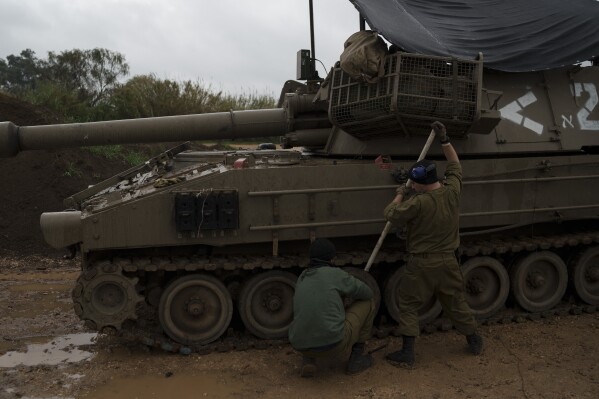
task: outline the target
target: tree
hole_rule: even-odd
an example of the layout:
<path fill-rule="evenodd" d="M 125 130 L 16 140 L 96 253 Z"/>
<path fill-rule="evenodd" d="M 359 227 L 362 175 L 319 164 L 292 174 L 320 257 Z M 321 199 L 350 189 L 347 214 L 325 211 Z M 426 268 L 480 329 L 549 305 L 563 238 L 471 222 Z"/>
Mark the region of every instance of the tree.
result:
<path fill-rule="evenodd" d="M 122 54 L 101 48 L 96 48 L 91 50 L 74 49 L 57 53 L 49 51 L 47 60 L 35 58 L 35 53 L 29 49 L 23 50 L 19 56 L 11 55 L 4 60 L 0 58 L 0 88 L 9 91 L 18 97 L 34 104 L 46 107 L 65 121 L 78 122 L 201 113 L 246 109 L 271 108 L 275 106 L 275 99 L 269 95 L 259 95 L 255 93 L 236 95 L 215 91 L 210 85 L 206 85 L 199 81 L 176 81 L 157 78 L 154 74 L 137 76 L 123 83 L 121 81 L 129 72 L 129 67 Z"/>
<path fill-rule="evenodd" d="M 115 117 L 119 119 L 140 118 L 173 115 L 180 111 L 180 88 L 177 82 L 159 79 L 152 75 L 139 75 L 133 77 L 124 84 L 120 85 L 112 94 L 111 101 Z"/>
<path fill-rule="evenodd" d="M 110 93 L 119 82 L 119 78 L 127 76 L 129 72 L 129 67 L 122 54 L 101 48 L 96 48 L 91 50 L 75 50 L 64 51 L 59 54 L 49 52 L 45 73 L 47 78 L 59 82 L 69 90 L 76 91 L 81 101 L 86 102 L 91 108 L 107 100 Z"/>
<path fill-rule="evenodd" d="M 160 79 L 153 74 L 135 76 L 124 84 L 120 85 L 112 92 L 111 101 L 114 116 L 120 119 L 191 114 L 211 112 L 219 112 L 233 110 L 267 108 L 275 108 L 275 102 L 273 96 L 252 94 L 236 95 L 214 91 L 211 86 L 189 80 L 180 82 Z"/>
<path fill-rule="evenodd" d="M 30 49 L 25 49 L 18 55 L 10 55 L 6 57 L 6 60 L 0 59 L 0 88 L 4 89 L 12 93 L 17 93 L 26 90 L 35 90 L 41 78 L 45 66 L 43 61 L 37 58 L 34 51 Z"/>

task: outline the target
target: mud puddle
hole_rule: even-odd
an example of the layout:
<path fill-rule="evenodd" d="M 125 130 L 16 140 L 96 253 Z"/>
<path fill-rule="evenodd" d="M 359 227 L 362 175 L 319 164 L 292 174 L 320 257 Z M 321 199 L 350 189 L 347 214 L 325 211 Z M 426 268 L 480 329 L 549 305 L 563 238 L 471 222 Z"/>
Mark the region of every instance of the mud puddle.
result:
<path fill-rule="evenodd" d="M 96 388 L 84 398 L 88 399 L 100 399 L 109 398 L 113 399 L 152 398 L 170 398 L 175 397 L 179 399 L 247 397 L 248 392 L 244 385 L 231 374 L 215 373 L 181 374 L 173 374 L 167 373 L 163 375 L 149 376 L 140 376 L 128 378 L 114 378 L 104 385 Z"/>
<path fill-rule="evenodd" d="M 46 338 L 44 343 L 28 343 L 26 351 L 9 351 L 0 357 L 0 368 L 13 368 L 21 365 L 25 366 L 54 365 L 69 363 L 75 363 L 91 359 L 95 353 L 79 348 L 95 344 L 97 337 L 97 333 L 79 333 L 77 334 L 69 334 L 54 338 Z M 42 337 L 34 337 L 35 341 L 40 341 Z"/>

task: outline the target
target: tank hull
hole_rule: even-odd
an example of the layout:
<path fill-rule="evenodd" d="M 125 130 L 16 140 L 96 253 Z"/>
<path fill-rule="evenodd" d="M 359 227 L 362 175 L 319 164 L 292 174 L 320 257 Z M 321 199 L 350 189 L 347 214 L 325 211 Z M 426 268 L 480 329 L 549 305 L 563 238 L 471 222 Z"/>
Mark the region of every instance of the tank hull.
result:
<path fill-rule="evenodd" d="M 413 161 L 335 160 L 285 150 L 261 152 L 183 153 L 173 156 L 171 172 L 159 176 L 150 171 L 91 196 L 77 204 L 80 211 L 45 217 L 52 231 L 61 231 L 70 244 L 78 233 L 77 247 L 82 253 L 83 271 L 73 295 L 76 312 L 93 327 L 124 329 L 139 316 L 140 303 L 147 309 L 140 314 L 156 316 L 168 337 L 183 348 L 201 347 L 217 340 L 230 324 L 233 309 L 237 308 L 247 329 L 262 339 L 283 339 L 292 317 L 291 303 L 295 279 L 308 262 L 306 255 L 310 241 L 316 237 L 328 237 L 337 245 L 339 255 L 333 261 L 366 281 L 384 303 L 381 310 L 397 320 L 395 305 L 405 257 L 401 226 L 387 238 L 369 274 L 361 272 L 384 226 L 382 210 L 390 202 L 397 184 L 390 171 L 409 167 Z M 599 191 L 595 183 L 599 176 L 599 154 L 462 160 L 464 179 L 460 213 L 462 244 L 459 250 L 470 303 L 479 317 L 490 317 L 505 306 L 508 291 L 515 294 L 526 311 L 548 311 L 563 299 L 568 281 L 567 265 L 577 278 L 586 302 L 596 304 L 596 259 L 594 243 L 599 243 Z M 85 298 L 113 298 L 105 285 L 120 287 L 121 297 L 131 299 L 117 303 L 118 313 Z M 209 315 L 213 328 L 196 329 L 193 324 L 204 305 L 190 305 L 196 302 L 215 302 Z M 422 305 L 421 318 L 423 326 L 438 317 L 441 308 L 434 302 Z M 190 293 L 191 288 L 209 292 L 198 298 Z M 530 279 L 540 282 L 535 289 L 528 288 Z"/>
<path fill-rule="evenodd" d="M 297 160 L 296 164 L 284 166 L 258 165 L 252 168 L 238 169 L 226 164 L 226 158 L 247 158 L 249 153 L 223 153 L 219 164 L 214 153 L 206 161 L 213 162 L 212 169 L 201 176 L 192 172 L 173 173 L 171 177 L 188 176 L 186 181 L 168 187 L 136 187 L 135 192 L 115 191 L 104 197 L 101 204 L 92 206 L 84 201 L 79 234 L 82 252 L 116 249 L 125 251 L 129 248 L 195 246 L 227 247 L 228 252 L 236 245 L 273 242 L 273 235 L 281 242 L 309 239 L 313 236 L 340 237 L 356 237 L 360 241 L 377 236 L 385 225 L 382 211 L 392 198 L 397 184 L 388 169 L 381 169 L 373 160 L 345 161 L 314 158 Z M 462 231 L 471 232 L 541 223 L 587 219 L 599 215 L 599 174 L 599 155 L 583 155 L 505 158 L 462 161 L 464 177 L 460 223 Z M 239 220 L 238 229 L 204 229 L 200 225 L 196 231 L 185 232 L 177 231 L 174 207 L 176 194 L 231 191 L 238 196 L 237 214 Z M 393 162 L 393 168 L 408 169 L 412 162 Z M 200 153 L 187 160 L 203 164 Z M 439 169 L 444 170 L 444 164 L 439 161 Z M 181 162 L 183 170 L 189 161 Z M 273 152 L 272 158 L 280 156 Z"/>

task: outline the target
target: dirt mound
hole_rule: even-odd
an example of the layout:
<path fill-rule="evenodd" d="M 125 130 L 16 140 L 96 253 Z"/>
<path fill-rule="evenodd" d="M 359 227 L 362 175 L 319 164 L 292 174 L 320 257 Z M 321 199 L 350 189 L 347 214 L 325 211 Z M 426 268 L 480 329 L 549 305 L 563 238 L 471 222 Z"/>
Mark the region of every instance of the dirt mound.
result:
<path fill-rule="evenodd" d="M 64 210 L 63 200 L 69 196 L 84 189 L 89 186 L 112 176 L 128 167 L 122 160 L 109 160 L 79 149 L 70 149 L 57 151 L 35 151 L 23 152 L 12 158 L 0 158 L 0 254 L 15 252 L 22 254 L 51 254 L 64 253 L 55 251 L 47 245 L 43 239 L 39 225 L 39 217 L 42 212 Z M 15 98 L 0 93 L 0 121 L 10 121 L 18 125 L 25 126 L 51 124 L 60 122 L 52 113 Z"/>
<path fill-rule="evenodd" d="M 9 121 L 19 125 L 27 126 L 36 125 L 40 125 L 60 123 L 60 119 L 49 110 L 35 106 L 19 99 L 0 92 L 0 121 Z"/>

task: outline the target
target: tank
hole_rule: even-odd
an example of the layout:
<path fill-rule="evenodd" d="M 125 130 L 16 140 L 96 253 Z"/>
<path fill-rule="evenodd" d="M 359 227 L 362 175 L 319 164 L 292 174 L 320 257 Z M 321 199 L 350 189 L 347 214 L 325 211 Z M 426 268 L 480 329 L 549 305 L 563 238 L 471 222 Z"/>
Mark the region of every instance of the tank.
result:
<path fill-rule="evenodd" d="M 485 69 L 482 56 L 473 61 L 398 52 L 386 56 L 383 76 L 372 85 L 354 80 L 336 65 L 325 80 L 287 81 L 276 109 L 45 126 L 17 126 L 8 122 L 0 123 L 0 156 L 17 156 L 20 151 L 96 145 L 281 136 L 281 150 L 262 144 L 254 150 L 196 152 L 184 143 L 152 159 L 65 199 L 65 211 L 41 214 L 41 227 L 46 241 L 54 248 L 66 248 L 81 258 L 81 272 L 72 294 L 75 312 L 90 327 L 97 330 L 140 331 L 143 336 L 164 337 L 163 346 L 198 349 L 220 340 L 232 326 L 264 340 L 284 338 L 293 315 L 292 300 L 296 279 L 308 262 L 306 255 L 311 239 L 327 236 L 339 249 L 334 263 L 367 282 L 375 291 L 382 316 L 398 320 L 398 289 L 404 268 L 404 246 L 402 228 L 394 230 L 385 240 L 369 274 L 363 270 L 385 224 L 382 213 L 425 143 L 432 121 L 442 121 L 460 157 L 464 174 L 460 221 L 461 246 L 459 250 L 469 303 L 478 318 L 489 318 L 509 305 L 530 312 L 548 312 L 574 292 L 580 302 L 599 306 L 599 109 L 598 104 L 599 66 L 573 66 L 538 72 L 506 73 Z M 442 310 L 432 299 L 419 310 L 423 326 L 435 320 Z M 433 144 L 427 155 L 445 169 L 439 144 Z"/>

